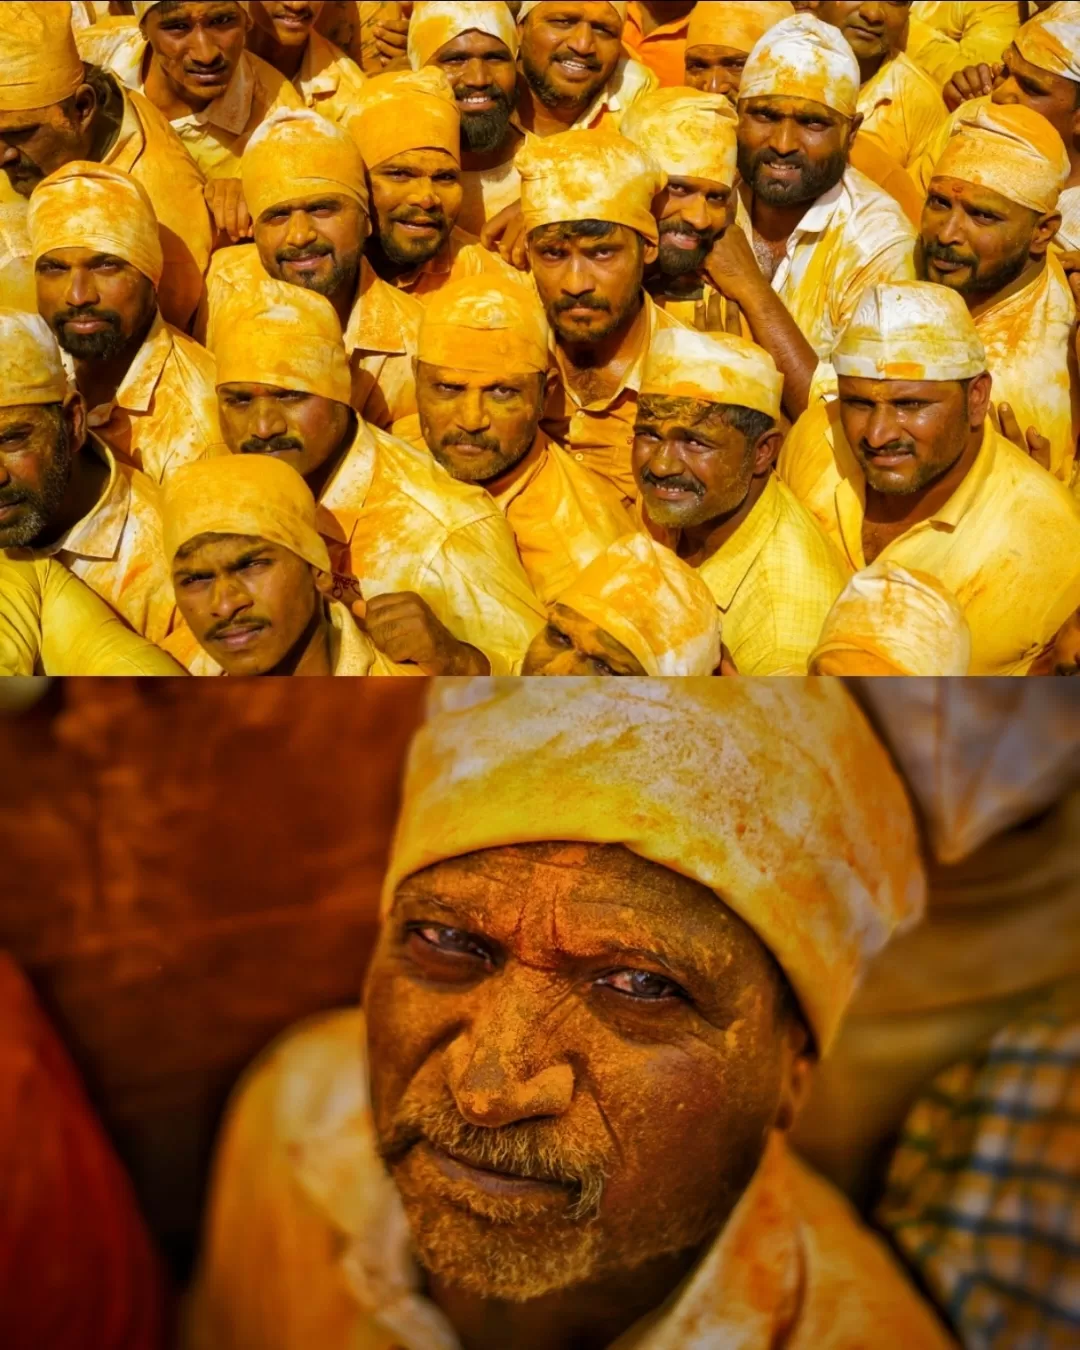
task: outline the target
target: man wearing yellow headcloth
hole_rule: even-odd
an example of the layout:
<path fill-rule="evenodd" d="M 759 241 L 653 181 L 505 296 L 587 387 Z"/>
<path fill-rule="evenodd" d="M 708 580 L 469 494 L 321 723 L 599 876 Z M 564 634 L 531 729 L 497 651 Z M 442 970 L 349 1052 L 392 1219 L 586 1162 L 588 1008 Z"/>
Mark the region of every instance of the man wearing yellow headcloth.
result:
<path fill-rule="evenodd" d="M 1061 222 L 1057 199 L 1069 173 L 1069 159 L 1060 138 L 1048 121 L 1028 107 L 982 103 L 963 113 L 931 179 L 922 224 L 922 253 L 927 279 L 955 290 L 966 301 L 986 353 L 987 367 L 994 378 L 995 416 L 1012 439 L 1045 459 L 1058 480 L 1071 484 L 1080 424 L 1080 396 L 1073 374 L 1074 299 L 1064 271 L 1050 247 Z"/>
<path fill-rule="evenodd" d="M 257 1061 L 232 1100 L 220 1142 L 187 1343 L 191 1350 L 290 1350 L 399 1345 L 405 1350 L 723 1347 L 751 1350 L 944 1350 L 952 1343 L 879 1245 L 829 1187 L 795 1160 L 784 1144 L 819 1055 L 827 1056 L 864 962 L 920 914 L 923 889 L 915 823 L 897 773 L 840 683 L 581 679 L 462 682 L 440 688 L 413 747 L 363 1006 L 297 1027 Z"/>
<path fill-rule="evenodd" d="M 780 474 L 858 571 L 878 559 L 934 576 L 960 602 L 971 630 L 973 675 L 1024 675 L 1080 605 L 1080 503 L 1026 454 L 1001 435 L 988 417 L 994 393 L 983 346 L 963 298 L 955 291 L 923 281 L 868 289 L 832 358 L 839 380 L 839 402 L 813 406 L 790 434 L 780 459 Z"/>
<path fill-rule="evenodd" d="M 697 4 L 690 17 L 686 40 L 684 83 L 690 87 L 707 92 L 726 95 L 732 102 L 736 103 L 743 70 L 750 52 L 771 27 L 794 14 L 796 8 L 787 0 L 712 0 L 712 3 Z"/>
<path fill-rule="evenodd" d="M 711 591 L 722 616 L 725 644 L 739 673 L 748 676 L 804 674 L 826 617 L 851 573 L 807 510 L 777 477 L 773 470 L 783 437 L 779 428 L 782 379 L 768 353 L 740 337 L 704 335 L 680 329 L 658 334 L 646 360 L 635 431 L 634 464 L 646 526 L 698 572 Z"/>
<path fill-rule="evenodd" d="M 159 483 L 180 464 L 202 459 L 220 439 L 216 410 L 214 362 L 205 349 L 164 321 L 156 302 L 163 264 L 156 221 L 146 193 L 132 177 L 119 171 L 76 161 L 44 180 L 33 192 L 28 217 L 37 287 L 37 308 L 74 364 L 75 383 L 88 409 L 87 424 L 122 462 L 140 470 Z"/>
<path fill-rule="evenodd" d="M 58 345 L 40 316 L 0 309 L 0 483 L 0 549 L 16 562 L 55 559 L 80 577 L 141 635 L 159 644 L 173 627 L 174 606 L 163 556 L 157 486 L 142 473 L 117 462 L 109 449 L 86 429 L 86 406 L 80 393 L 70 389 Z"/>
<path fill-rule="evenodd" d="M 91 161 L 131 174 L 146 190 L 158 219 L 164 263 L 158 302 L 167 321 L 186 330 L 199 303 L 212 245 L 210 220 L 203 197 L 203 178 L 164 118 L 142 95 L 128 91 L 112 75 L 84 62 L 75 44 L 67 0 L 51 0 L 47 3 L 0 3 L 0 200 L 5 211 L 28 198 L 38 181 L 73 161 Z M 6 292 L 5 304 L 15 298 Z"/>
<path fill-rule="evenodd" d="M 318 523 L 330 552 L 342 597 L 358 589 L 365 627 L 378 647 L 396 661 L 413 663 L 434 674 L 512 673 L 543 621 L 543 611 L 523 573 L 511 532 L 499 508 L 481 488 L 453 480 L 429 454 L 360 421 L 349 405 L 351 379 L 338 321 L 328 300 L 295 287 L 267 281 L 244 307 L 229 306 L 217 334 L 219 394 L 224 439 L 234 454 L 279 456 L 302 474 L 320 502 Z"/>
<path fill-rule="evenodd" d="M 247 38 L 247 48 L 291 80 L 304 105 L 338 124 L 346 122 L 353 112 L 365 80 L 364 73 L 349 55 L 317 30 L 316 24 L 325 6 L 324 0 L 251 0 L 252 25 Z"/>

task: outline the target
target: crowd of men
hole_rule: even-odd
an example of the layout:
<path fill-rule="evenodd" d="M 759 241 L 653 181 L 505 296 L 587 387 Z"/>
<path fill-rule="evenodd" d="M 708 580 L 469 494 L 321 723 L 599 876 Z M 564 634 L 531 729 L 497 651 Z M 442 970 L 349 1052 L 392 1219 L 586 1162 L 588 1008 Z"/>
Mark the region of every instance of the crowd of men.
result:
<path fill-rule="evenodd" d="M 370 6 L 360 33 L 316 0 L 171 0 L 105 5 L 50 2 L 0 5 L 0 673 L 505 675 L 1074 674 L 1080 666 L 1080 390 L 1076 346 L 1080 251 L 1080 4 L 745 0 L 631 4 L 592 0 Z"/>

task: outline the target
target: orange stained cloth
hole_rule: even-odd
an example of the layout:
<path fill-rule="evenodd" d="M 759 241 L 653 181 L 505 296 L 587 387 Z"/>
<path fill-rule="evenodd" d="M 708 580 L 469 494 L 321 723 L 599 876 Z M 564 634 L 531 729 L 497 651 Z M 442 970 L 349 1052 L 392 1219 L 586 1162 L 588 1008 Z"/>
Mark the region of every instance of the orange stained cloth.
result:
<path fill-rule="evenodd" d="M 999 62 L 1004 52 L 1015 37 L 1020 25 L 1020 10 L 1016 0 L 914 0 L 911 9 L 912 30 L 907 49 L 909 56 L 923 66 L 943 85 L 958 71 L 975 64 Z M 933 40 L 942 36 L 950 40 L 949 46 Z"/>
<path fill-rule="evenodd" d="M 355 61 L 339 47 L 313 29 L 309 36 L 300 69 L 293 80 L 293 86 L 305 107 L 317 112 L 326 119 L 338 125 L 347 124 L 354 113 L 367 78 Z"/>
<path fill-rule="evenodd" d="M 26 226 L 27 204 L 20 199 L 13 202 L 0 200 L 0 307 L 33 313 L 37 310 L 36 284 L 32 260 L 29 233 Z"/>
<path fill-rule="evenodd" d="M 744 68 L 739 94 L 740 102 L 759 97 L 800 98 L 816 102 L 849 118 L 855 116 L 860 88 L 859 67 L 850 46 L 837 29 L 820 21 L 811 13 L 799 13 L 772 26 L 752 50 Z"/>
<path fill-rule="evenodd" d="M 1022 26 L 1015 40 L 1015 45 L 1023 58 L 1039 68 L 1080 83 L 1080 12 L 1075 3 L 1059 3 L 1051 6 L 1049 10 L 1036 14 Z"/>
<path fill-rule="evenodd" d="M 1080 605 L 1080 503 L 1027 455 L 986 424 L 982 451 L 962 484 L 932 519 L 914 527 L 879 554 L 879 561 L 894 561 L 905 568 L 930 574 L 956 596 L 972 629 L 972 675 L 1023 675 Z M 845 436 L 836 403 L 812 405 L 787 438 L 779 463 L 780 475 L 858 572 L 866 566 L 862 540 L 866 482 Z"/>
<path fill-rule="evenodd" d="M 529 275 L 520 271 L 502 259 L 499 253 L 481 246 L 474 237 L 455 225 L 446 244 L 435 257 L 411 272 L 399 274 L 390 284 L 394 290 L 409 295 L 426 307 L 431 297 L 448 284 L 470 278 L 482 278 L 511 285 L 523 291 L 535 293 Z"/>
<path fill-rule="evenodd" d="M 141 24 L 146 16 L 161 0 L 132 0 L 132 6 L 137 22 Z M 233 0 L 243 12 L 249 24 L 251 20 L 250 7 L 250 0 Z"/>
<path fill-rule="evenodd" d="M 838 376 L 876 380 L 949 382 L 971 380 L 987 370 L 986 351 L 963 298 L 954 290 L 925 281 L 874 285 L 863 294 L 850 323 L 841 335 L 831 362 Z"/>
<path fill-rule="evenodd" d="M 51 0 L 47 3 L 25 3 L 20 0 L 8 0 L 0 9 L 0 111 L 24 111 L 56 105 L 71 96 L 84 81 L 83 65 L 77 49 L 72 24 L 72 6 L 65 0 Z"/>
<path fill-rule="evenodd" d="M 414 6 L 408 33 L 408 52 L 410 64 L 414 71 L 426 66 L 446 44 L 467 32 L 479 32 L 502 41 L 516 59 L 518 52 L 518 28 L 508 6 L 501 0 L 419 0 Z"/>
<path fill-rule="evenodd" d="M 654 27 L 651 32 L 645 33 L 644 6 L 635 0 L 627 6 L 626 21 L 623 30 L 623 43 L 628 52 L 656 75 L 662 87 L 678 87 L 684 83 L 687 32 L 693 11 L 681 18 Z"/>
<path fill-rule="evenodd" d="M 623 116 L 621 134 L 636 144 L 654 159 L 668 177 L 696 177 L 731 187 L 736 177 L 738 118 L 733 105 L 725 96 L 684 88 L 665 88 L 644 96 Z"/>
<path fill-rule="evenodd" d="M 917 229 L 921 222 L 926 195 L 920 192 L 908 170 L 897 160 L 883 151 L 879 143 L 872 137 L 865 137 L 859 132 L 853 141 L 849 155 L 849 165 L 860 172 L 895 201 L 900 207 L 910 223 Z"/>
<path fill-rule="evenodd" d="M 550 333 L 545 314 L 536 293 L 517 283 L 493 276 L 449 282 L 428 300 L 418 339 L 418 359 L 427 364 L 475 373 L 495 375 L 505 374 L 546 373 L 548 369 Z"/>
<path fill-rule="evenodd" d="M 783 379 L 772 358 L 764 349 L 740 337 L 724 334 L 707 334 L 679 328 L 671 328 L 655 335 L 647 355 L 640 393 L 675 398 L 687 398 L 754 409 L 778 421 L 781 415 Z"/>
<path fill-rule="evenodd" d="M 24 405 L 47 405 L 65 402 L 69 392 L 69 384 L 58 344 L 50 328 L 39 315 L 8 309 L 0 309 L 0 347 L 4 376 L 0 384 L 0 407 L 16 407 Z"/>
<path fill-rule="evenodd" d="M 460 165 L 460 116 L 452 89 L 444 73 L 436 67 L 425 67 L 421 70 L 394 72 L 371 78 L 365 86 L 355 116 L 350 119 L 350 127 L 368 167 L 374 168 L 404 152 L 423 149 L 439 149 L 448 153 Z"/>
<path fill-rule="evenodd" d="M 364 164 L 355 140 L 343 129 L 312 110 L 283 108 L 268 117 L 252 136 L 241 160 L 241 176 L 245 199 L 254 220 L 258 220 L 265 211 L 286 201 L 330 195 L 347 197 L 360 205 L 365 214 L 369 214 L 369 201 Z"/>
<path fill-rule="evenodd" d="M 690 15 L 685 45 L 687 50 L 697 46 L 722 46 L 737 51 L 749 53 L 770 28 L 796 13 L 790 0 L 709 0 L 709 3 L 697 3 Z"/>
<path fill-rule="evenodd" d="M 947 118 L 947 110 L 937 83 L 905 53 L 901 52 L 884 62 L 876 74 L 860 88 L 857 109 L 864 119 L 858 137 L 870 140 L 906 170 L 914 164 L 930 139 Z"/>
<path fill-rule="evenodd" d="M 505 163 L 489 169 L 462 171 L 463 203 L 457 222 L 459 228 L 474 236 L 479 236 L 487 222 L 508 206 L 519 201 L 521 192 L 520 179 L 512 156 Z M 514 152 L 523 138 L 516 128 L 512 128 Z"/>
<path fill-rule="evenodd" d="M 962 108 L 942 157 L 933 169 L 932 177 L 953 178 L 987 188 L 1042 215 L 1053 212 L 1070 173 L 1069 154 L 1054 127 L 1035 110 L 1019 105 L 1001 105 L 982 101 Z"/>

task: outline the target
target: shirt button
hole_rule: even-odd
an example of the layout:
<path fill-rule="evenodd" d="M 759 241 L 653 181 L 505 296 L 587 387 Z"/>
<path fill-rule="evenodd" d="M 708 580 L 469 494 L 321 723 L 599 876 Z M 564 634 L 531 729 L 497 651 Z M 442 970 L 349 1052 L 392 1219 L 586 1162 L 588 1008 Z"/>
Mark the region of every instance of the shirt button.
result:
<path fill-rule="evenodd" d="M 576 453 L 574 457 L 579 462 L 583 462 L 585 456 L 581 453 Z"/>

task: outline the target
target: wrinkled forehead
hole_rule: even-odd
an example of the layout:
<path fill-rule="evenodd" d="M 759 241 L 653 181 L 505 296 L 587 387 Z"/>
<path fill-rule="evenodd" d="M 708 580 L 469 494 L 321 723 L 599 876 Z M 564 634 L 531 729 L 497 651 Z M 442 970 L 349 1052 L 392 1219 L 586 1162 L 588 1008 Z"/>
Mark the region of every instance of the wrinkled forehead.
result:
<path fill-rule="evenodd" d="M 55 430 L 62 415 L 62 405 L 58 403 L 51 404 L 24 404 L 0 407 L 0 432 L 9 431 L 17 427 L 27 426 L 35 431 L 44 430 Z M 3 362 L 3 354 L 0 350 L 0 362 Z"/>
<path fill-rule="evenodd" d="M 929 193 L 969 207 L 984 209 L 1011 219 L 1029 217 L 1036 220 L 1039 216 L 1034 210 L 1013 201 L 991 188 L 953 177 L 935 176 L 930 182 Z"/>
<path fill-rule="evenodd" d="M 885 405 L 909 402 L 930 403 L 946 403 L 954 400 L 962 394 L 963 386 L 960 381 L 934 381 L 878 380 L 849 376 L 838 376 L 838 385 L 841 399 L 851 398 L 864 400 Z"/>

